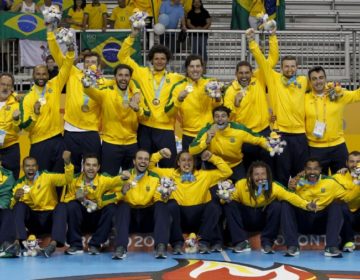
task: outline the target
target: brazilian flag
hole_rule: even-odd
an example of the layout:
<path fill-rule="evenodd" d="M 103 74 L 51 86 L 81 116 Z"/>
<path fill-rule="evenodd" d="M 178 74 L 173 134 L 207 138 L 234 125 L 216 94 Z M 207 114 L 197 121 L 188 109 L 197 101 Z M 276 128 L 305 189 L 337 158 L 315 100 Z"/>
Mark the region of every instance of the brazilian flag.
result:
<path fill-rule="evenodd" d="M 104 33 L 94 32 L 82 32 L 80 36 L 81 44 L 81 49 L 88 48 L 97 53 L 102 57 L 103 61 L 106 65 L 105 69 L 105 73 L 112 73 L 112 69 L 116 67 L 119 63 L 117 55 L 121 47 L 123 41 L 129 34 L 129 32 L 108 32 Z M 132 57 L 138 64 L 142 65 L 141 45 L 139 35 L 134 43 L 133 48 Z"/>
<path fill-rule="evenodd" d="M 9 39 L 11 38 L 24 39 L 41 40 L 46 41 L 46 29 L 44 23 L 43 16 L 40 14 L 14 13 L 15 12 L 0 12 L 0 40 Z"/>
<path fill-rule="evenodd" d="M 232 5 L 232 10 L 231 29 L 238 29 L 245 30 L 250 27 L 248 21 L 249 14 L 254 0 L 233 0 Z M 277 23 L 277 30 L 285 30 L 285 0 L 264 0 L 264 4 L 266 12 L 271 19 L 275 19 Z"/>

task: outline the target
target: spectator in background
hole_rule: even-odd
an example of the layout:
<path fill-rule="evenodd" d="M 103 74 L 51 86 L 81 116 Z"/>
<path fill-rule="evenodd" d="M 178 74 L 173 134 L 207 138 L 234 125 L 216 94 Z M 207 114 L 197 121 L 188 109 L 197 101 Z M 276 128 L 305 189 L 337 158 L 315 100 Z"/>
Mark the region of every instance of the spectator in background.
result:
<path fill-rule="evenodd" d="M 49 79 L 51 79 L 55 77 L 58 74 L 59 70 L 54 59 L 51 55 L 48 55 L 45 60 L 48 70 L 49 75 Z"/>
<path fill-rule="evenodd" d="M 6 11 L 10 10 L 13 3 L 13 1 L 11 0 L 0 0 L 0 11 Z"/>
<path fill-rule="evenodd" d="M 11 10 L 14 12 L 31 13 L 41 12 L 38 6 L 37 7 L 33 0 L 25 0 L 20 3 L 16 5 L 15 4 Z"/>
<path fill-rule="evenodd" d="M 52 4 L 52 0 L 44 0 L 44 1 L 43 5 L 37 5 L 39 6 L 39 10 L 42 12 L 44 11 L 46 7 L 49 8 Z"/>
<path fill-rule="evenodd" d="M 73 3 L 74 1 L 73 7 L 70 8 L 68 13 L 68 17 L 66 18 L 66 22 L 70 24 L 70 27 L 77 30 L 84 29 L 85 27 L 84 14 L 84 10 L 86 5 L 86 1 L 84 0 L 74 0 Z"/>
<path fill-rule="evenodd" d="M 211 25 L 211 17 L 207 10 L 204 8 L 201 0 L 193 0 L 192 8 L 187 15 L 186 25 L 188 29 L 209 29 Z M 206 63 L 207 61 L 207 49 L 208 33 L 192 33 L 192 53 L 201 55 Z"/>
<path fill-rule="evenodd" d="M 171 29 L 186 28 L 184 14 L 184 8 L 180 0 L 164 0 L 161 5 L 160 9 L 160 13 L 159 20 L 162 15 L 167 15 L 169 19 L 169 23 L 166 27 L 167 29 Z M 160 42 L 161 44 L 169 46 L 172 53 L 176 52 L 176 33 L 166 33 L 160 37 Z"/>
<path fill-rule="evenodd" d="M 89 29 L 101 29 L 104 31 L 106 30 L 107 20 L 107 8 L 106 4 L 102 3 L 101 4 L 99 0 L 93 0 L 91 4 L 87 4 L 84 11 L 84 21 L 86 24 L 86 28 Z"/>
<path fill-rule="evenodd" d="M 127 3 L 126 4 L 126 0 L 118 0 L 118 6 L 113 9 L 111 16 L 109 19 L 110 24 L 111 28 L 116 29 L 131 29 L 131 24 L 129 18 L 132 15 L 134 7 L 132 3 L 133 2 Z"/>

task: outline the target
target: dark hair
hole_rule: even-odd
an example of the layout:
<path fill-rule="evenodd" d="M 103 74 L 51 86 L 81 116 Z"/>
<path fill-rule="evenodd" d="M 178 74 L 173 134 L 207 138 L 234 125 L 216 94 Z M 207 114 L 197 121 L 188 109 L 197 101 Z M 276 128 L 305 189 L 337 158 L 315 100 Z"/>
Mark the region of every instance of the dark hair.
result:
<path fill-rule="evenodd" d="M 356 150 L 351 152 L 350 152 L 348 156 L 348 157 L 351 156 L 360 156 L 360 152 Z"/>
<path fill-rule="evenodd" d="M 202 57 L 198 55 L 194 54 L 190 54 L 189 57 L 188 55 L 185 61 L 185 68 L 187 68 L 190 64 L 192 61 L 196 60 L 200 60 L 201 65 L 204 66 L 204 62 Z"/>
<path fill-rule="evenodd" d="M 116 66 L 114 70 L 114 76 L 116 76 L 117 72 L 120 70 L 125 69 L 129 70 L 130 74 L 131 77 L 133 73 L 133 69 L 128 65 L 124 64 L 120 64 Z"/>
<path fill-rule="evenodd" d="M 240 61 L 236 66 L 236 72 L 238 72 L 239 68 L 243 66 L 245 66 L 249 67 L 250 71 L 252 72 L 253 69 L 252 68 L 251 64 L 247 61 Z"/>
<path fill-rule="evenodd" d="M 99 66 L 101 63 L 101 58 L 99 54 L 95 52 L 91 52 L 84 54 L 83 60 L 84 58 L 84 60 L 88 57 L 97 57 L 97 62 Z"/>
<path fill-rule="evenodd" d="M 252 178 L 253 172 L 255 168 L 260 168 L 258 167 L 265 168 L 266 170 L 267 178 L 269 189 L 264 191 L 264 195 L 266 200 L 270 199 L 272 192 L 272 186 L 273 180 L 271 170 L 269 166 L 269 165 L 262 161 L 255 161 L 249 166 L 246 177 L 247 181 L 247 185 L 249 190 L 250 196 L 250 200 L 253 199 L 257 205 L 256 195 L 255 193 L 258 187 L 255 183 Z"/>
<path fill-rule="evenodd" d="M 153 60 L 155 54 L 158 53 L 162 53 L 166 55 L 167 61 L 170 61 L 172 57 L 172 55 L 170 51 L 166 46 L 162 45 L 154 45 L 149 51 L 148 56 L 148 60 L 151 61 Z"/>
<path fill-rule="evenodd" d="M 37 161 L 36 158 L 31 156 L 28 156 L 24 158 L 23 161 L 23 166 L 24 166 L 26 161 L 30 160 L 34 160 L 36 163 L 37 165 Z"/>
<path fill-rule="evenodd" d="M 283 66 L 284 61 L 288 60 L 292 60 L 296 62 L 296 66 L 298 64 L 297 61 L 296 57 L 291 55 L 287 55 L 283 57 L 282 56 L 281 62 L 281 66 Z"/>
<path fill-rule="evenodd" d="M 226 112 L 228 116 L 230 116 L 231 110 L 227 107 L 223 105 L 221 105 L 219 106 L 214 108 L 212 112 L 213 117 L 215 113 L 216 112 L 220 111 L 222 112 Z"/>
<path fill-rule="evenodd" d="M 0 73 L 0 78 L 4 77 L 8 77 L 11 78 L 13 87 L 15 83 L 15 79 L 14 77 L 11 73 L 5 72 L 4 73 Z"/>
<path fill-rule="evenodd" d="M 100 159 L 98 154 L 94 153 L 86 153 L 88 154 L 84 154 L 83 157 L 83 162 L 84 164 L 86 160 L 90 158 L 96 158 L 98 162 L 99 165 L 100 163 Z"/>
<path fill-rule="evenodd" d="M 48 55 L 45 60 L 47 63 L 49 59 L 50 61 L 50 59 L 54 61 L 55 61 L 52 55 Z"/>
<path fill-rule="evenodd" d="M 316 66 L 312 68 L 308 71 L 308 77 L 310 80 L 310 75 L 314 72 L 318 72 L 322 71 L 324 74 L 326 78 L 326 73 L 323 67 L 321 66 Z"/>
<path fill-rule="evenodd" d="M 321 164 L 320 160 L 318 158 L 314 157 L 310 157 L 306 160 L 305 165 L 306 167 L 308 163 L 311 162 L 317 162 L 318 163 L 320 167 L 322 167 Z"/>
<path fill-rule="evenodd" d="M 178 164 L 178 162 L 180 158 L 181 155 L 185 153 L 187 153 L 191 155 L 192 159 L 193 159 L 193 163 L 194 163 L 193 167 L 195 170 L 196 162 L 196 157 L 193 155 L 188 152 L 190 151 L 186 150 L 183 150 L 179 152 L 176 157 L 175 165 L 175 169 L 179 169 L 181 167 Z"/>
<path fill-rule="evenodd" d="M 80 6 L 81 9 L 84 9 L 86 6 L 86 0 L 82 0 L 82 2 Z M 76 8 L 76 0 L 73 0 L 73 7 L 72 8 L 74 12 Z"/>
<path fill-rule="evenodd" d="M 200 1 L 200 9 L 203 13 L 204 10 L 205 12 L 206 10 L 203 5 L 202 0 L 198 0 Z M 192 6 L 191 10 L 195 10 L 194 3 L 194 1 L 192 1 Z"/>

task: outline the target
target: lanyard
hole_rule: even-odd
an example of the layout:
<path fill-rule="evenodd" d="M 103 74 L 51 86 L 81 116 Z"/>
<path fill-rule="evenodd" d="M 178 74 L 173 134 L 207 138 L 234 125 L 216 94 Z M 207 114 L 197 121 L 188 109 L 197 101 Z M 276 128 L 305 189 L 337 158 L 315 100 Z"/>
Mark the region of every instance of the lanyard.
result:
<path fill-rule="evenodd" d="M 159 85 L 158 85 L 154 76 L 153 71 L 152 73 L 153 83 L 153 87 L 155 94 L 155 99 L 159 100 L 160 93 L 164 85 L 164 83 L 166 79 L 167 72 L 165 70 L 163 77 L 162 77 Z"/>
<path fill-rule="evenodd" d="M 315 96 L 315 100 L 314 104 L 315 110 L 315 114 L 316 120 L 319 120 L 319 112 L 317 103 L 318 99 L 321 99 L 323 102 L 323 123 L 326 123 L 326 95 L 325 95 L 321 97 L 319 97 Z"/>
<path fill-rule="evenodd" d="M 39 97 L 39 98 L 43 99 L 46 92 L 46 84 L 42 90 L 41 94 L 39 96 L 39 91 L 38 91 L 36 87 L 35 89 L 36 93 Z"/>
<path fill-rule="evenodd" d="M 125 93 L 124 95 L 124 91 L 123 91 L 119 88 L 117 86 L 118 95 L 122 97 L 123 101 L 123 102 L 127 103 L 129 101 L 128 92 L 128 86 L 127 88 L 125 92 Z"/>

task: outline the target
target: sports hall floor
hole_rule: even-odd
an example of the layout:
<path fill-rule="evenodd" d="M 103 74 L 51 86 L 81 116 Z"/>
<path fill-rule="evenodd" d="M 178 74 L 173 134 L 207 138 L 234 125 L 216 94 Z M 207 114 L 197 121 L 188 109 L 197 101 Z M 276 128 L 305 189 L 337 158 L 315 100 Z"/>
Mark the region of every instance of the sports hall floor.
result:
<path fill-rule="evenodd" d="M 59 251 L 55 252 L 53 256 L 47 259 L 41 256 L 33 257 L 22 257 L 18 259 L 0 259 L 0 279 L 18 280 L 35 279 L 128 279 L 134 280 L 153 279 L 179 280 L 196 279 L 206 280 L 211 279 L 217 280 L 238 279 L 254 279 L 258 280 L 277 279 L 287 280 L 298 279 L 360 279 L 360 251 L 344 254 L 342 258 L 329 258 L 322 255 L 323 251 L 302 251 L 299 257 L 284 257 L 282 251 L 278 251 L 271 255 L 265 255 L 258 251 L 235 254 L 230 250 L 226 250 L 221 253 L 214 253 L 205 255 L 195 254 L 185 254 L 181 256 L 174 256 L 169 253 L 167 259 L 159 260 L 154 258 L 153 253 L 129 252 L 127 258 L 116 261 L 111 259 L 111 253 L 105 253 L 95 256 L 83 254 L 68 256 Z"/>

